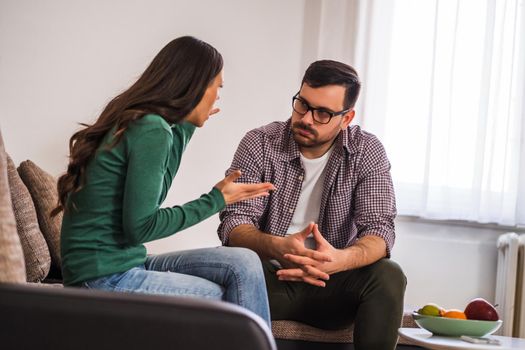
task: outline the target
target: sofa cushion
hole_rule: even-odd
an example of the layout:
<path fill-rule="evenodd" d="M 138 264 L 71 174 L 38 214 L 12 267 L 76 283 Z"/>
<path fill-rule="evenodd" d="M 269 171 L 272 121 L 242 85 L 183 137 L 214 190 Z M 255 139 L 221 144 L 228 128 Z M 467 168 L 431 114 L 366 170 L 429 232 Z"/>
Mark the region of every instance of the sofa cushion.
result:
<path fill-rule="evenodd" d="M 27 282 L 39 282 L 43 280 L 49 272 L 51 261 L 49 250 L 47 244 L 39 227 L 36 211 L 30 194 L 27 188 L 21 179 L 11 158 L 7 154 L 7 163 L 8 177 L 12 203 L 13 209 L 15 215 L 17 231 L 20 238 L 25 260 Z"/>
<path fill-rule="evenodd" d="M 276 320 L 272 322 L 272 333 L 276 339 L 295 340 L 331 343 L 353 343 L 353 325 L 347 328 L 339 330 L 324 330 L 295 321 L 287 320 Z M 407 327 L 412 328 L 417 327 L 411 315 L 412 311 L 407 309 L 404 313 L 401 327 Z M 412 345 L 413 343 L 403 338 L 400 338 L 398 343 Z"/>
<path fill-rule="evenodd" d="M 1 134 L 0 132 L 0 282 L 17 283 L 24 283 L 26 280 L 24 257 L 19 237 L 17 233 L 15 216 L 13 212 L 8 180 L 7 169 L 7 158 Z"/>
<path fill-rule="evenodd" d="M 57 206 L 58 196 L 56 187 L 57 183 L 55 178 L 43 170 L 30 160 L 21 163 L 18 169 L 19 174 L 30 193 L 35 206 L 40 228 L 47 242 L 51 257 L 52 263 L 59 268 L 61 267 L 60 248 L 60 233 L 62 218 L 61 213 L 51 219 L 50 212 Z"/>

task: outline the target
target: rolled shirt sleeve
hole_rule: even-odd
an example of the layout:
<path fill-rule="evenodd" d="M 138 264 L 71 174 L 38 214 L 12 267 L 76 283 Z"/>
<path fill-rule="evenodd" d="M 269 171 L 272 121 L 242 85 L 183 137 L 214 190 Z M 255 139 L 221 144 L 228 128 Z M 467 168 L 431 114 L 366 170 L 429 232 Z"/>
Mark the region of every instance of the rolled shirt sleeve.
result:
<path fill-rule="evenodd" d="M 391 167 L 384 148 L 377 138 L 369 138 L 363 149 L 363 155 L 361 159 L 360 174 L 355 188 L 354 197 L 355 204 L 354 213 L 354 222 L 356 226 L 358 238 L 368 235 L 374 235 L 380 237 L 385 241 L 387 249 L 387 256 L 389 256 L 395 241 L 395 230 L 394 221 L 396 214 L 395 194 L 390 172 Z"/>
<path fill-rule="evenodd" d="M 257 184 L 263 181 L 262 156 L 263 152 L 262 147 L 262 140 L 253 132 L 246 135 L 241 141 L 233 159 L 231 166 L 226 172 L 226 176 L 235 170 L 240 170 L 242 174 L 236 182 Z M 266 196 L 240 202 L 238 202 L 227 206 L 220 214 L 221 223 L 218 229 L 218 235 L 223 245 L 228 245 L 229 235 L 234 228 L 240 225 L 247 224 L 252 225 L 258 229 L 260 229 L 259 221 L 263 215 L 267 202 Z"/>

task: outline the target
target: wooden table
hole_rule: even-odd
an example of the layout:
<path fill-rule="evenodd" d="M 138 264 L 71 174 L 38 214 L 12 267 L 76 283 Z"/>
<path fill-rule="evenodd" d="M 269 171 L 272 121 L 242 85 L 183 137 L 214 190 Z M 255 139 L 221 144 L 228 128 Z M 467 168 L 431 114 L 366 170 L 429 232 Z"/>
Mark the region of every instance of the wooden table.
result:
<path fill-rule="evenodd" d="M 434 336 L 432 333 L 420 328 L 400 328 L 398 332 L 400 336 L 411 341 L 413 343 L 428 349 L 454 349 L 477 350 L 508 350 L 525 349 L 525 339 L 521 338 L 515 338 L 500 336 L 488 336 L 499 340 L 501 344 L 499 345 L 479 344 L 475 344 L 464 341 L 457 337 Z"/>

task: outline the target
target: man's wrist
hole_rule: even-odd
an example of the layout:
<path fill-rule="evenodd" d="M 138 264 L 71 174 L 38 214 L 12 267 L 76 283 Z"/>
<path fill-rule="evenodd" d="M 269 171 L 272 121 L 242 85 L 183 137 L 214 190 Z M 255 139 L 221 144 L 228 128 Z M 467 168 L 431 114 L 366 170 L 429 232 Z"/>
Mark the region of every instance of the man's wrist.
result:
<path fill-rule="evenodd" d="M 262 259 L 274 259 L 282 255 L 279 248 L 280 246 L 280 242 L 283 238 L 279 236 L 275 236 L 261 231 L 252 224 L 242 224 L 237 226 L 230 232 L 229 239 L 230 246 L 245 247 L 253 250 L 258 253 Z"/>
<path fill-rule="evenodd" d="M 348 247 L 350 248 L 343 249 L 339 249 L 341 257 L 341 271 L 346 271 L 355 268 L 355 249 L 351 249 L 356 247 Z"/>
<path fill-rule="evenodd" d="M 282 237 L 276 236 L 269 234 L 265 234 L 264 236 L 266 248 L 266 251 L 269 259 L 277 259 L 282 258 L 282 254 L 279 248 L 280 246 L 280 242 L 282 239 Z"/>
<path fill-rule="evenodd" d="M 346 253 L 344 258 L 346 270 L 350 270 L 363 267 L 371 264 L 386 256 L 386 242 L 380 237 L 371 235 L 362 237 L 356 244 L 342 250 Z"/>

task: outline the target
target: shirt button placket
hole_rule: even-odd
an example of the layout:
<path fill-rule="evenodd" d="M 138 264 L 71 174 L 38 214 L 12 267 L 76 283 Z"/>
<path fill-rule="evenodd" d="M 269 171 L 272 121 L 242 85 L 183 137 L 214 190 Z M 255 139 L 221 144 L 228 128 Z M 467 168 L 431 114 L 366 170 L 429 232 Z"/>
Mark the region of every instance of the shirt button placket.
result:
<path fill-rule="evenodd" d="M 303 181 L 304 177 L 303 175 L 299 175 L 298 178 L 299 181 Z M 290 214 L 294 214 L 294 210 L 293 208 L 289 208 L 289 210 L 288 210 Z"/>

